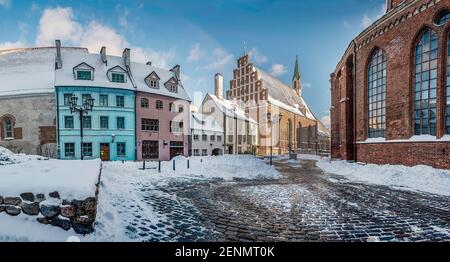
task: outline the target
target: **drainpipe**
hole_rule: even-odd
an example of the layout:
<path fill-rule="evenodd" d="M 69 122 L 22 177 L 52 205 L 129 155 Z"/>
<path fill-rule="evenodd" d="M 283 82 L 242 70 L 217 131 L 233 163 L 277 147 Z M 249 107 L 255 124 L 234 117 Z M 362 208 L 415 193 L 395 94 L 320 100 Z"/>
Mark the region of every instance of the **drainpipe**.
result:
<path fill-rule="evenodd" d="M 357 79 L 356 74 L 357 70 L 357 63 L 356 44 L 355 40 L 352 40 L 353 46 L 354 59 L 353 64 L 354 62 L 353 69 L 353 96 L 353 137 L 354 143 L 353 150 L 353 154 L 355 162 L 358 162 L 357 157 L 357 145 L 356 140 L 357 142 L 356 123 L 356 89 Z"/>
<path fill-rule="evenodd" d="M 60 155 L 61 151 L 60 146 L 60 140 L 59 123 L 59 94 L 58 87 L 55 87 L 56 95 L 56 107 L 57 111 L 56 112 L 56 121 L 57 143 L 57 149 L 58 159 L 61 159 Z"/>

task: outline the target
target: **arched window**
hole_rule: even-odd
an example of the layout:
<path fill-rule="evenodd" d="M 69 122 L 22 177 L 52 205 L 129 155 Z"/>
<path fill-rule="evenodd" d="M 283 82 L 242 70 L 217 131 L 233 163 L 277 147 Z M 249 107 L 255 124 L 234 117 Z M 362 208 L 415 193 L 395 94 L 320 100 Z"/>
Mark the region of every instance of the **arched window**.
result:
<path fill-rule="evenodd" d="M 292 142 L 292 124 L 291 119 L 288 119 L 287 131 L 288 145 L 289 150 L 291 150 Z"/>
<path fill-rule="evenodd" d="M 4 117 L 2 123 L 3 121 L 3 138 L 9 139 L 14 138 L 14 122 L 12 118 L 10 117 Z"/>
<path fill-rule="evenodd" d="M 297 134 L 297 148 L 300 148 L 298 149 L 302 148 L 302 126 L 300 122 L 298 123 Z"/>
<path fill-rule="evenodd" d="M 387 73 L 386 69 L 387 61 L 385 53 L 380 49 L 376 49 L 373 53 L 369 61 L 368 76 L 368 127 L 369 125 L 368 134 L 368 138 L 385 137 L 386 121 L 386 77 Z"/>
<path fill-rule="evenodd" d="M 446 87 L 447 85 L 446 92 L 446 134 L 450 134 L 450 33 L 449 33 L 447 41 L 447 70 Z"/>
<path fill-rule="evenodd" d="M 450 10 L 449 12 L 448 10 L 440 14 L 436 20 L 436 25 L 441 26 L 445 25 L 450 19 Z"/>
<path fill-rule="evenodd" d="M 415 68 L 414 101 L 414 116 L 414 135 L 436 135 L 436 110 L 437 68 L 438 46 L 438 38 L 436 33 L 432 30 L 426 29 L 417 43 L 415 49 Z"/>

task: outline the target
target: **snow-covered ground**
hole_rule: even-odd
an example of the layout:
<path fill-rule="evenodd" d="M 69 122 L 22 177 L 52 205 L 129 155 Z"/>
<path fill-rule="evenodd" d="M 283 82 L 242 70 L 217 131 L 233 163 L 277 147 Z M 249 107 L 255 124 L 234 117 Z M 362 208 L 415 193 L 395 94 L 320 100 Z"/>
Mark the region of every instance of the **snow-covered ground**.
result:
<path fill-rule="evenodd" d="M 75 199 L 81 200 L 90 197 L 95 196 L 96 186 L 101 164 L 100 160 L 78 161 L 65 161 L 21 154 L 14 154 L 10 151 L 0 146 L 0 196 L 18 196 L 22 193 L 29 192 L 36 194 L 47 194 L 51 192 L 58 191 L 62 199 L 70 200 Z"/>
<path fill-rule="evenodd" d="M 147 162 L 145 170 L 141 170 L 143 162 L 103 162 L 95 231 L 93 234 L 85 236 L 75 234 L 72 229 L 67 232 L 58 228 L 37 223 L 34 218 L 25 216 L 11 217 L 4 213 L 0 213 L 0 241 L 63 241 L 80 239 L 80 241 L 142 241 L 147 239 L 126 229 L 138 220 L 145 221 L 150 225 L 154 225 L 162 221 L 167 221 L 163 214 L 156 212 L 146 199 L 150 194 L 168 198 L 172 196 L 160 190 L 172 183 L 182 183 L 186 181 L 201 181 L 218 180 L 231 181 L 237 179 L 276 179 L 281 176 L 274 168 L 267 165 L 262 160 L 249 156 L 223 156 L 219 157 L 192 157 L 188 160 L 191 168 L 187 169 L 187 159 L 182 157 L 175 158 L 176 170 L 173 172 L 173 161 L 161 162 L 161 173 L 158 173 L 158 162 Z M 72 163 L 72 161 L 62 161 L 60 162 Z M 48 161 L 38 161 L 43 164 Z M 0 169 L 10 166 L 1 166 Z"/>
<path fill-rule="evenodd" d="M 409 167 L 400 165 L 384 165 L 351 163 L 344 161 L 331 161 L 323 159 L 317 162 L 316 165 L 327 173 L 335 174 L 341 176 L 345 179 L 338 182 L 356 182 L 372 184 L 383 185 L 398 189 L 444 195 L 450 196 L 450 171 L 437 169 L 427 166 L 420 165 L 420 166 Z M 332 181 L 336 182 L 336 180 L 331 178 Z"/>

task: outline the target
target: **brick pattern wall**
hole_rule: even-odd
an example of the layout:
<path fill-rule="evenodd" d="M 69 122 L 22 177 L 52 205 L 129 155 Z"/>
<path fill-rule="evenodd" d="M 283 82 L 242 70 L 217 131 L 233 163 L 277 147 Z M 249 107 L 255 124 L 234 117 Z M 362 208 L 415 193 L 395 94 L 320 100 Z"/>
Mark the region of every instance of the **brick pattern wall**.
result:
<path fill-rule="evenodd" d="M 437 138 L 441 138 L 444 134 L 445 104 L 445 69 L 448 35 L 450 31 L 450 23 L 440 27 L 434 24 L 435 17 L 443 10 L 450 9 L 450 1 L 438 0 L 408 0 L 401 7 L 408 7 L 393 11 L 372 26 L 367 29 L 351 43 L 331 77 L 332 108 L 331 112 L 332 146 L 332 157 L 337 158 L 365 162 L 403 164 L 412 165 L 417 163 L 441 167 L 450 168 L 449 164 L 440 158 L 450 159 L 450 152 L 440 150 L 447 147 L 450 142 L 444 143 L 405 143 L 395 144 L 391 143 L 355 145 L 355 141 L 365 141 L 368 137 L 368 80 L 367 69 L 370 58 L 375 49 L 380 48 L 385 52 L 387 57 L 386 98 L 386 140 L 409 139 L 413 134 L 412 104 L 415 49 L 416 42 L 425 28 L 431 29 L 437 33 L 439 40 L 437 94 Z M 354 60 L 354 82 L 348 80 L 348 60 Z M 411 151 L 410 158 L 416 160 L 409 160 L 394 156 L 402 153 Z M 348 100 L 344 102 L 345 97 L 352 89 L 355 93 L 355 101 Z M 404 1 L 390 1 L 394 7 Z M 355 150 L 357 155 L 351 156 L 349 152 Z M 350 132 L 353 117 L 355 126 Z M 354 108 L 354 114 L 351 112 L 349 104 Z M 352 133 L 352 138 L 348 132 Z"/>

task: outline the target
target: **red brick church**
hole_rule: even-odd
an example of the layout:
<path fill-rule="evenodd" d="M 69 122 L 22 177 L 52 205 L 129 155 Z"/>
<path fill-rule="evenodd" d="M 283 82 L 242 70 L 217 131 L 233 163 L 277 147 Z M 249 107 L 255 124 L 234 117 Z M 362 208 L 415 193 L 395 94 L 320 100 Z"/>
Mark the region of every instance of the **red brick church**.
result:
<path fill-rule="evenodd" d="M 336 159 L 351 160 L 359 162 L 383 164 L 401 164 L 410 166 L 423 164 L 441 168 L 450 169 L 450 0 L 387 0 L 387 13 L 358 35 L 349 45 L 330 80 L 332 97 L 331 118 L 331 131 L 332 157 Z"/>

